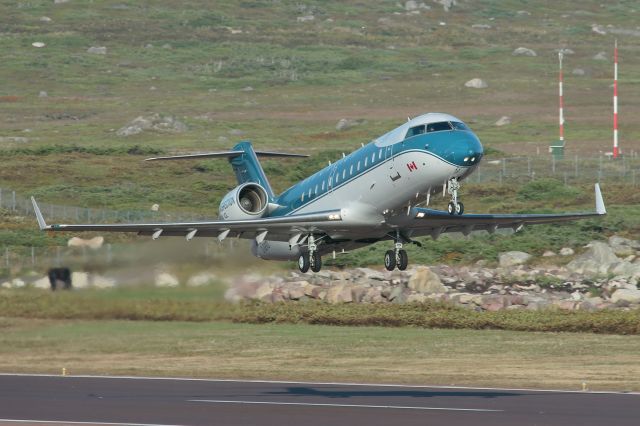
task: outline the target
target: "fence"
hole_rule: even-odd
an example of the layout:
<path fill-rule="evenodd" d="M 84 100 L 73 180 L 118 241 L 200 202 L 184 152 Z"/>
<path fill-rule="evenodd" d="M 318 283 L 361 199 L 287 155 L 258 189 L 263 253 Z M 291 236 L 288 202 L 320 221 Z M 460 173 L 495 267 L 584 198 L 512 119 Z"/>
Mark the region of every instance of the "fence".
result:
<path fill-rule="evenodd" d="M 509 184 L 549 177 L 553 177 L 567 184 L 576 184 L 602 182 L 625 182 L 634 186 L 640 185 L 640 156 L 624 157 L 615 161 L 605 156 L 595 157 L 569 157 L 559 160 L 550 157 L 536 156 L 534 157 L 515 157 L 483 162 L 467 181 L 474 183 L 488 183 Z M 144 222 L 189 221 L 212 220 L 214 215 L 206 216 L 184 212 L 170 212 L 146 210 L 115 210 L 90 208 L 44 203 L 38 204 L 47 220 L 66 221 L 73 223 L 109 222 L 114 223 L 127 222 L 131 223 Z M 0 207 L 20 215 L 35 216 L 30 199 L 19 195 L 14 191 L 0 188 Z"/>

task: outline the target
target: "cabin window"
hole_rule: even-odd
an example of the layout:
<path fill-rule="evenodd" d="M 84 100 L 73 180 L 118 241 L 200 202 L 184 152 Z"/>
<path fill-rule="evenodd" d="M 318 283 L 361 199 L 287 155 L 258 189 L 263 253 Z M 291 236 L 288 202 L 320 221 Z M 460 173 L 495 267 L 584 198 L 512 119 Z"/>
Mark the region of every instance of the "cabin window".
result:
<path fill-rule="evenodd" d="M 336 174 L 335 179 L 336 185 L 339 181 L 339 174 L 340 173 Z"/>
<path fill-rule="evenodd" d="M 346 175 L 346 169 L 344 169 L 342 174 L 342 178 L 345 179 Z"/>
<path fill-rule="evenodd" d="M 465 123 L 459 122 L 451 122 L 451 124 L 455 130 L 459 130 L 470 131 L 469 127 L 464 124 Z"/>
<path fill-rule="evenodd" d="M 318 186 L 317 183 L 314 189 L 314 195 L 317 195 L 318 193 Z"/>
<path fill-rule="evenodd" d="M 427 124 L 427 133 L 434 132 L 449 130 L 451 130 L 451 124 L 448 122 L 435 122 L 437 123 L 433 123 Z"/>
<path fill-rule="evenodd" d="M 304 191 L 301 196 L 301 202 L 304 202 Z"/>
<path fill-rule="evenodd" d="M 332 186 L 332 177 L 330 177 L 328 181 L 328 188 L 331 188 Z"/>
<path fill-rule="evenodd" d="M 350 171 L 349 173 L 351 177 L 353 174 L 353 163 L 350 167 Z"/>
<path fill-rule="evenodd" d="M 309 199 L 311 197 L 312 189 L 313 188 L 309 188 L 308 195 Z"/>
<path fill-rule="evenodd" d="M 418 125 L 420 126 L 416 126 L 409 129 L 405 137 L 406 138 L 407 138 L 419 135 L 425 133 L 425 125 Z"/>
<path fill-rule="evenodd" d="M 367 167 L 368 163 L 368 157 L 365 158 L 364 166 Z"/>
<path fill-rule="evenodd" d="M 375 153 L 376 152 L 372 153 L 372 157 L 371 158 L 372 164 L 374 163 L 375 159 Z"/>
<path fill-rule="evenodd" d="M 321 191 L 324 191 L 325 189 L 325 182 L 323 179 L 321 187 Z"/>
<path fill-rule="evenodd" d="M 380 160 L 382 158 L 382 154 L 383 152 L 381 148 L 379 151 L 378 159 Z"/>
<path fill-rule="evenodd" d="M 357 170 L 359 173 L 360 169 L 360 161 L 358 161 L 357 164 Z"/>

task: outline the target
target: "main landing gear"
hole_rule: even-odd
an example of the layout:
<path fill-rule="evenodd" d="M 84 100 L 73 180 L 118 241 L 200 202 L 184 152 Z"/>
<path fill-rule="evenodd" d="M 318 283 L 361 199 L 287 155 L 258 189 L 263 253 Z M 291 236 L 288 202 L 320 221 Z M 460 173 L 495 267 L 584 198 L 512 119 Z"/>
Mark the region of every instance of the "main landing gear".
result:
<path fill-rule="evenodd" d="M 311 233 L 308 238 L 308 251 L 301 254 L 298 260 L 298 265 L 299 269 L 302 273 L 306 273 L 310 269 L 314 272 L 320 272 L 322 265 L 322 259 L 320 253 L 317 252 L 317 247 L 314 236 Z"/>
<path fill-rule="evenodd" d="M 449 180 L 447 187 L 448 187 L 448 192 L 451 196 L 451 200 L 448 205 L 447 210 L 450 215 L 462 215 L 464 211 L 464 204 L 458 201 L 458 191 L 460 188 L 460 184 L 456 177 Z"/>
<path fill-rule="evenodd" d="M 397 231 L 395 241 L 395 250 L 388 250 L 385 254 L 384 260 L 385 268 L 389 271 L 393 271 L 396 267 L 402 271 L 407 269 L 408 263 L 408 256 L 407 251 L 403 249 L 403 245 L 399 230 Z"/>

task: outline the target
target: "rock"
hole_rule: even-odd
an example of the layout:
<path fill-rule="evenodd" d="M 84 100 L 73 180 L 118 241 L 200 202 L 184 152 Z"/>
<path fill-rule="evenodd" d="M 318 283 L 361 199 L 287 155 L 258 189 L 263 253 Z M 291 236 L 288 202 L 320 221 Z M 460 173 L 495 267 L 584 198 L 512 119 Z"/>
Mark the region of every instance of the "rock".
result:
<path fill-rule="evenodd" d="M 356 268 L 356 271 L 360 272 L 365 278 L 372 280 L 382 281 L 385 279 L 385 275 L 381 272 L 370 268 Z"/>
<path fill-rule="evenodd" d="M 150 209 L 150 210 L 155 212 L 159 211 L 160 206 L 158 205 L 160 204 L 153 204 Z"/>
<path fill-rule="evenodd" d="M 511 124 L 511 118 L 508 116 L 503 116 L 495 122 L 495 125 L 499 127 L 501 126 L 505 126 L 506 125 Z"/>
<path fill-rule="evenodd" d="M 156 275 L 155 280 L 155 287 L 178 287 L 179 283 L 178 279 L 174 276 L 166 272 L 161 272 Z"/>
<path fill-rule="evenodd" d="M 243 88 L 240 90 L 244 92 L 249 92 L 254 91 L 254 88 L 251 86 L 247 86 Z"/>
<path fill-rule="evenodd" d="M 190 277 L 187 281 L 186 285 L 190 287 L 198 287 L 211 284 L 217 281 L 218 277 L 214 274 L 210 272 L 202 272 L 197 274 Z"/>
<path fill-rule="evenodd" d="M 307 15 L 305 16 L 301 16 L 297 17 L 297 22 L 310 22 L 315 20 L 315 16 L 311 15 Z"/>
<path fill-rule="evenodd" d="M 340 303 L 348 303 L 353 301 L 351 289 L 347 285 L 340 284 L 330 288 L 327 293 L 326 297 L 328 302 L 333 304 Z"/>
<path fill-rule="evenodd" d="M 46 16 L 43 16 L 39 18 L 39 21 L 42 22 L 49 23 L 47 22 L 52 22 L 52 19 L 50 17 Z"/>
<path fill-rule="evenodd" d="M 485 24 L 473 24 L 472 27 L 474 29 L 490 29 L 492 28 L 491 25 Z"/>
<path fill-rule="evenodd" d="M 351 119 L 341 118 L 336 125 L 335 129 L 338 131 L 344 131 L 350 129 L 354 127 L 362 124 L 366 122 L 365 120 L 361 119 Z"/>
<path fill-rule="evenodd" d="M 166 44 L 163 44 L 162 48 L 165 49 L 171 49 L 172 47 L 172 45 L 168 43 L 164 43 Z"/>
<path fill-rule="evenodd" d="M 272 283 L 264 283 L 258 287 L 253 295 L 253 299 L 260 300 L 268 302 L 271 302 L 271 296 L 274 290 L 274 287 Z"/>
<path fill-rule="evenodd" d="M 571 248 L 564 247 L 566 248 L 562 248 L 559 253 L 562 256 L 569 256 L 575 254 L 574 250 Z"/>
<path fill-rule="evenodd" d="M 564 55 L 572 55 L 576 53 L 571 49 L 569 48 L 563 48 L 561 49 L 557 49 L 556 51 L 557 53 L 561 53 Z"/>
<path fill-rule="evenodd" d="M 591 58 L 594 60 L 607 61 L 608 59 L 606 54 L 604 51 L 600 51 L 602 52 L 599 52 Z"/>
<path fill-rule="evenodd" d="M 98 47 L 93 46 L 88 49 L 87 48 L 87 53 L 103 55 L 106 55 L 107 51 L 107 48 L 103 46 L 99 47 Z"/>
<path fill-rule="evenodd" d="M 502 267 L 507 267 L 524 264 L 532 257 L 530 254 L 524 252 L 518 251 L 509 251 L 511 252 L 499 253 L 499 265 Z"/>
<path fill-rule="evenodd" d="M 636 289 L 635 290 L 631 289 L 617 289 L 611 296 L 611 302 L 616 303 L 621 302 L 619 301 L 630 303 L 640 303 L 640 290 Z"/>
<path fill-rule="evenodd" d="M 45 276 L 34 281 L 32 284 L 33 287 L 38 289 L 42 289 L 46 290 L 51 288 L 50 282 L 48 277 Z"/>
<path fill-rule="evenodd" d="M 62 4 L 67 3 L 71 0 L 54 0 L 54 4 Z"/>
<path fill-rule="evenodd" d="M 492 311 L 498 311 L 503 309 L 510 305 L 509 301 L 504 296 L 500 295 L 490 295 L 482 297 L 480 306 L 483 310 Z"/>
<path fill-rule="evenodd" d="M 187 130 L 187 126 L 183 123 L 171 116 L 162 116 L 156 112 L 148 116 L 139 116 L 123 127 L 116 132 L 117 135 L 125 137 L 138 134 L 144 131 L 150 130 L 167 133 L 179 133 Z"/>
<path fill-rule="evenodd" d="M 605 243 L 598 241 L 592 241 L 588 246 L 588 250 L 580 256 L 569 263 L 566 267 L 570 272 L 592 276 L 607 274 L 612 265 L 621 261 L 616 256 L 611 248 Z"/>
<path fill-rule="evenodd" d="M 89 277 L 88 273 L 84 272 L 72 272 L 71 277 L 72 282 L 72 286 L 77 289 L 87 288 L 89 285 Z"/>
<path fill-rule="evenodd" d="M 465 87 L 472 88 L 480 89 L 487 88 L 488 84 L 483 80 L 479 78 L 475 78 L 470 80 L 465 83 Z"/>
<path fill-rule="evenodd" d="M 457 0 L 433 0 L 434 2 L 442 5 L 445 12 L 449 12 L 451 8 L 457 4 Z"/>
<path fill-rule="evenodd" d="M 556 255 L 556 253 L 552 251 L 548 250 L 541 255 L 544 257 L 555 257 Z"/>
<path fill-rule="evenodd" d="M 405 303 L 406 301 L 406 294 L 405 294 L 403 286 L 395 286 L 391 291 L 388 297 L 388 300 L 394 303 L 398 304 Z"/>
<path fill-rule="evenodd" d="M 408 284 L 408 288 L 415 291 L 423 293 L 434 293 L 438 294 L 447 292 L 447 287 L 444 286 L 438 276 L 426 266 L 421 266 L 416 269 L 416 271 L 410 278 Z"/>
<path fill-rule="evenodd" d="M 537 55 L 535 51 L 531 49 L 523 47 L 517 47 L 512 53 L 513 56 L 523 56 L 536 57 Z"/>
<path fill-rule="evenodd" d="M 37 48 L 41 48 L 46 46 L 46 44 L 42 42 L 34 42 L 33 41 L 32 46 Z"/>
<path fill-rule="evenodd" d="M 91 286 L 95 288 L 102 289 L 112 288 L 116 286 L 116 282 L 114 279 L 106 277 L 99 275 L 90 275 L 90 280 Z"/>
<path fill-rule="evenodd" d="M 584 76 L 586 74 L 585 70 L 584 70 L 580 68 L 575 68 L 574 70 L 573 68 L 572 74 L 578 76 Z"/>
<path fill-rule="evenodd" d="M 624 257 L 631 256 L 635 254 L 635 250 L 640 249 L 640 242 L 621 237 L 614 235 L 609 238 L 609 244 L 614 252 L 617 256 Z"/>
<path fill-rule="evenodd" d="M 84 239 L 77 237 L 73 237 L 69 239 L 67 243 L 68 247 L 87 247 L 94 250 L 101 248 L 104 242 L 104 237 L 100 236 L 97 236 L 90 239 Z"/>
<path fill-rule="evenodd" d="M 628 261 L 623 261 L 618 263 L 612 268 L 610 272 L 611 272 L 617 276 L 631 277 L 636 276 L 640 276 L 640 264 L 627 262 Z"/>
<path fill-rule="evenodd" d="M 406 298 L 406 303 L 424 303 L 428 301 L 429 299 L 427 295 L 420 293 L 411 293 L 413 294 L 409 294 Z"/>
<path fill-rule="evenodd" d="M 355 286 L 351 288 L 353 302 L 357 303 L 361 303 L 366 295 L 368 290 L 366 287 L 362 286 Z"/>
<path fill-rule="evenodd" d="M 531 14 L 531 13 L 525 10 L 520 10 L 516 12 L 517 16 L 521 17 L 526 16 L 530 16 Z"/>
<path fill-rule="evenodd" d="M 48 97 L 48 93 L 45 91 L 40 91 L 38 96 L 40 97 L 38 98 L 44 98 Z"/>
<path fill-rule="evenodd" d="M 601 26 L 596 24 L 592 24 L 591 28 L 593 33 L 594 31 L 596 34 L 605 35 L 607 34 L 606 30 Z"/>

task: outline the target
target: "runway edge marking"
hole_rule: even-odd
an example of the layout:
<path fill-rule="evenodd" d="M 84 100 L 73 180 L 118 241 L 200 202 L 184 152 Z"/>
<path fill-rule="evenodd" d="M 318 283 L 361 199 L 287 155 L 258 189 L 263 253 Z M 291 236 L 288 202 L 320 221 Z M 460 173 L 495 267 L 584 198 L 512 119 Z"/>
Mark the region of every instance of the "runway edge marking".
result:
<path fill-rule="evenodd" d="M 628 395 L 640 395 L 640 392 L 608 391 L 590 391 L 547 389 L 489 387 L 453 386 L 439 385 L 413 385 L 391 384 L 367 383 L 333 382 L 285 381 L 287 380 L 231 379 L 195 378 L 167 377 L 139 376 L 120 376 L 98 375 L 73 375 L 61 376 L 58 374 L 0 373 L 0 377 L 4 376 L 15 377 L 41 377 L 64 378 L 118 379 L 131 380 L 162 380 L 185 381 L 214 382 L 251 383 L 286 384 L 318 385 L 337 386 L 387 387 L 410 388 L 456 389 L 477 390 L 525 391 L 532 392 L 568 393 L 583 394 L 605 394 Z"/>
<path fill-rule="evenodd" d="M 436 407 L 406 406 L 379 405 L 357 404 L 314 403 L 292 402 L 262 401 L 223 400 L 210 400 L 205 399 L 201 400 L 188 400 L 186 401 L 191 402 L 225 404 L 232 404 L 263 405 L 275 405 L 298 406 L 321 407 L 357 408 L 389 409 L 412 410 L 426 410 L 449 411 L 480 412 L 502 412 L 505 410 L 493 409 L 487 409 Z"/>

